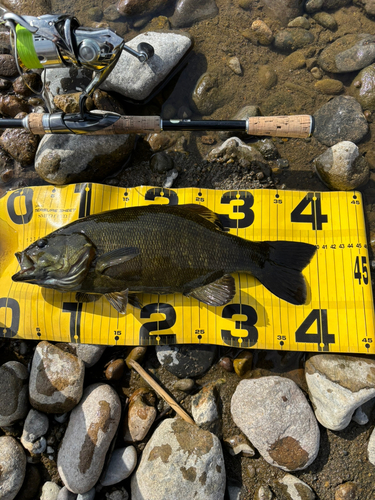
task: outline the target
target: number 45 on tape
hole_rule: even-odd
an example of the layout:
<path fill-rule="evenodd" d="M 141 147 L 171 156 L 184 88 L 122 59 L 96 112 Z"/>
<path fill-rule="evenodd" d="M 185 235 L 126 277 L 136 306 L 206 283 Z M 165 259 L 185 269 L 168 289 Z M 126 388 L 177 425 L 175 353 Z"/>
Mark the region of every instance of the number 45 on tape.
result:
<path fill-rule="evenodd" d="M 330 352 L 375 353 L 374 331 L 374 310 L 362 199 L 359 192 L 311 192 L 268 190 L 240 190 L 222 191 L 193 188 L 172 190 L 152 187 L 120 188 L 88 183 L 56 188 L 52 186 L 25 188 L 9 193 L 0 200 L 0 218 L 2 238 L 5 243 L 0 259 L 0 336 L 113 345 L 157 345 L 171 343 L 206 343 L 247 348 Z M 64 293 L 31 285 L 12 282 L 11 277 L 19 267 L 13 253 L 23 249 L 35 240 L 80 217 L 117 208 L 161 203 L 166 204 L 201 204 L 216 212 L 232 233 L 251 240 L 286 240 L 303 241 L 317 246 L 317 253 L 304 273 L 308 287 L 308 300 L 304 306 L 294 306 L 277 298 L 252 277 L 245 274 L 235 275 L 237 294 L 230 303 L 221 307 L 210 307 L 179 294 L 142 296 L 142 309 L 128 308 L 126 315 L 118 315 L 105 299 L 90 303 L 76 303 L 74 294 Z"/>

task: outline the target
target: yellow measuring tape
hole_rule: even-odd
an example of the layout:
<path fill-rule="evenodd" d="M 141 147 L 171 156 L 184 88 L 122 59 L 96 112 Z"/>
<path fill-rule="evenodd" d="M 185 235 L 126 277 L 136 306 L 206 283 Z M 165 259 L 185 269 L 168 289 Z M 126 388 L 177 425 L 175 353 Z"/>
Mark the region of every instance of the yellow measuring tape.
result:
<path fill-rule="evenodd" d="M 149 187 L 121 188 L 87 183 L 56 188 L 52 186 L 18 189 L 0 199 L 0 229 L 3 241 L 0 260 L 0 336 L 7 337 L 114 345 L 149 345 L 189 343 L 205 343 L 246 348 L 326 352 L 374 353 L 374 311 L 362 200 L 360 192 L 311 192 L 272 190 L 239 190 L 223 191 L 194 188 L 182 189 L 166 189 Z M 317 254 L 304 272 L 308 288 L 308 300 L 304 306 L 294 306 L 277 298 L 249 274 L 235 275 L 237 294 L 229 304 L 219 307 L 211 307 L 180 294 L 162 295 L 142 294 L 142 310 L 128 306 L 126 315 L 119 315 L 104 298 L 92 303 L 76 303 L 75 293 L 62 293 L 33 285 L 12 282 L 11 277 L 19 268 L 13 252 L 22 250 L 37 239 L 80 217 L 118 208 L 162 203 L 169 204 L 201 204 L 216 212 L 233 234 L 252 240 L 290 240 L 307 242 L 318 246 Z"/>

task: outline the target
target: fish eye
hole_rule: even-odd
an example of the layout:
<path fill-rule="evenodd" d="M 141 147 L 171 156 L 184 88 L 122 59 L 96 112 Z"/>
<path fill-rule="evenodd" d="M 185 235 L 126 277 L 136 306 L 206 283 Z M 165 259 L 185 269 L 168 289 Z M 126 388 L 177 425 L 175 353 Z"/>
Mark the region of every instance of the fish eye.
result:
<path fill-rule="evenodd" d="M 36 245 L 40 248 L 42 248 L 46 246 L 47 244 L 47 240 L 45 239 L 39 239 L 36 243 Z"/>

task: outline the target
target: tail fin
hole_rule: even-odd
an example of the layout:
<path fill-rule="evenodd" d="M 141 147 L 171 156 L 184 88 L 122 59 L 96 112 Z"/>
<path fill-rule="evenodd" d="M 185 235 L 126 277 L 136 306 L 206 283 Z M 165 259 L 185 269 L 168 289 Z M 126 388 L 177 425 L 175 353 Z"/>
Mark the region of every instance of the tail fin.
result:
<path fill-rule="evenodd" d="M 267 289 L 278 297 L 294 305 L 301 305 L 305 303 L 307 294 L 305 280 L 302 274 L 302 270 L 309 264 L 316 251 L 316 247 L 310 244 L 298 242 L 284 241 L 265 241 L 261 243 L 263 256 L 265 249 L 268 256 L 264 261 L 264 265 L 257 272 L 253 272 L 254 275 Z"/>

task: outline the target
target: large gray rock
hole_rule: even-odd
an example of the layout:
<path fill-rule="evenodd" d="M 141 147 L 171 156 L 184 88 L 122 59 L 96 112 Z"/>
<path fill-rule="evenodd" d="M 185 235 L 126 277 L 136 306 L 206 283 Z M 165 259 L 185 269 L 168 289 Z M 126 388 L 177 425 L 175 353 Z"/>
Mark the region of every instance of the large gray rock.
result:
<path fill-rule="evenodd" d="M 131 500 L 142 500 L 146 499 L 161 500 L 169 499 L 178 500 L 183 500 L 195 498 L 209 500 L 223 500 L 225 491 L 225 471 L 223 455 L 219 439 L 214 435 L 180 419 L 165 419 L 154 433 L 143 451 L 141 462 L 131 480 Z"/>
<path fill-rule="evenodd" d="M 138 101 L 145 100 L 164 80 L 172 71 L 191 47 L 192 45 L 192 40 L 187 34 L 173 33 L 149 32 L 138 35 L 126 44 L 136 51 L 139 43 L 145 42 L 151 44 L 154 49 L 154 54 L 147 62 L 142 63 L 136 58 L 125 51 L 123 51 L 115 67 L 108 77 L 100 87 L 104 90 L 117 92 L 128 98 Z"/>
<path fill-rule="evenodd" d="M 1 500 L 13 500 L 19 491 L 23 483 L 26 471 L 26 456 L 21 445 L 19 444 L 17 440 L 9 436 L 0 436 L 0 496 Z"/>
<path fill-rule="evenodd" d="M 100 180 L 123 166 L 132 152 L 135 140 L 135 135 L 113 135 L 109 136 L 103 135 L 97 136 L 66 134 L 53 134 L 44 136 L 39 145 L 35 159 L 35 170 L 44 180 L 52 184 L 60 185 L 69 183 Z"/>
<path fill-rule="evenodd" d="M 85 371 L 83 362 L 73 355 L 65 352 L 47 341 L 43 341 L 38 344 L 34 354 L 30 376 L 29 391 L 30 402 L 35 409 L 47 413 L 63 413 L 69 411 L 77 405 L 82 396 L 84 375 Z"/>
<path fill-rule="evenodd" d="M 282 469 L 287 471 L 304 469 L 314 461 L 318 453 L 320 435 L 318 426 L 314 414 L 301 390 L 292 380 L 276 376 L 270 376 L 257 379 L 245 379 L 239 383 L 232 397 L 231 406 L 231 411 L 234 422 L 241 429 L 267 462 Z"/>
<path fill-rule="evenodd" d="M 359 70 L 371 64 L 375 59 L 375 45 L 373 42 L 373 35 L 367 34 L 349 34 L 341 37 L 330 44 L 322 51 L 318 59 L 318 63 L 323 70 L 327 72 L 338 73 L 345 73 Z"/>
<path fill-rule="evenodd" d="M 29 405 L 28 402 L 28 387 L 27 383 L 28 379 L 28 372 L 26 367 L 21 363 L 17 361 L 10 361 L 0 366 L 0 426 L 8 426 L 25 417 L 27 413 Z"/>
<path fill-rule="evenodd" d="M 317 354 L 309 357 L 305 365 L 305 373 L 311 401 L 314 405 L 316 418 L 324 427 L 336 431 L 344 429 L 348 426 L 354 413 L 357 408 L 375 396 L 375 360 L 364 356 L 352 356 L 337 354 Z"/>
<path fill-rule="evenodd" d="M 370 65 L 362 70 L 354 79 L 350 87 L 350 92 L 353 97 L 358 101 L 361 106 L 363 110 L 368 110 L 375 113 L 375 70 L 374 65 Z"/>
<path fill-rule="evenodd" d="M 72 343 L 58 343 L 57 346 L 70 352 L 75 355 L 82 360 L 87 368 L 91 367 L 98 362 L 103 353 L 107 346 L 103 345 L 88 344 Z"/>
<path fill-rule="evenodd" d="M 134 469 L 137 463 L 137 452 L 133 446 L 129 446 L 127 447 L 114 450 L 109 463 L 104 477 L 100 481 L 103 486 L 107 486 L 116 484 L 130 476 Z"/>
<path fill-rule="evenodd" d="M 67 429 L 60 448 L 57 461 L 58 471 L 65 486 L 74 493 L 86 493 L 94 486 L 99 479 L 108 449 L 117 429 L 121 414 L 121 404 L 118 396 L 112 387 L 106 384 L 93 384 L 86 389 L 79 405 L 72 411 Z"/>

